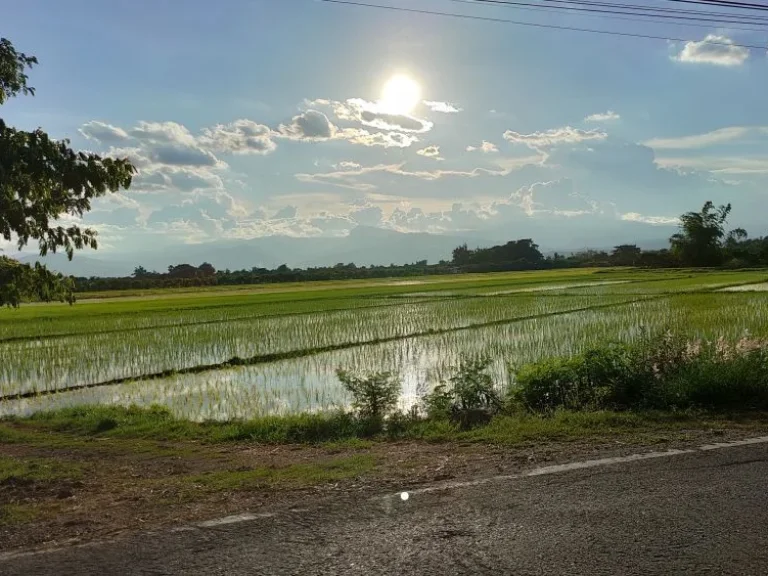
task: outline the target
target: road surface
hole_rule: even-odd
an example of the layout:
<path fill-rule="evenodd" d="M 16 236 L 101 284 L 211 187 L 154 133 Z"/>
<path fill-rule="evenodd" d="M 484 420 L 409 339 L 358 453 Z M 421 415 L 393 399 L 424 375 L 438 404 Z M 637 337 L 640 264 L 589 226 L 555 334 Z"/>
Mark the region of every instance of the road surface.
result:
<path fill-rule="evenodd" d="M 476 482 L 412 491 L 404 502 L 400 495 L 308 503 L 306 509 L 281 512 L 271 516 L 251 516 L 150 534 L 139 534 L 114 541 L 50 551 L 0 556 L 0 574 L 112 575 L 129 574 L 368 575 L 565 574 L 711 574 L 768 575 L 768 438 L 753 444 L 702 450 L 651 458 L 580 464 L 570 469 L 553 467 L 535 475 L 481 479 Z"/>

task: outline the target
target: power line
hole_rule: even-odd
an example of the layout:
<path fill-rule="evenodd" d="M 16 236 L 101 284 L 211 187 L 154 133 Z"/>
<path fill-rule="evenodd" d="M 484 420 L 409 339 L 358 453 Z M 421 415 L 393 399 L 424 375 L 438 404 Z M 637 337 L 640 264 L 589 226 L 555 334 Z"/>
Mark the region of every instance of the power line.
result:
<path fill-rule="evenodd" d="M 688 42 L 692 39 L 676 37 L 606 30 L 521 21 L 502 18 L 437 11 L 384 5 L 348 0 L 318 0 L 325 3 L 369 8 L 409 13 L 447 17 L 480 21 L 501 23 L 545 29 L 549 29 L 629 37 L 642 39 L 661 40 L 680 42 Z M 708 41 L 707 44 L 761 50 L 765 50 L 767 46 L 714 41 Z"/>
<path fill-rule="evenodd" d="M 725 7 L 741 9 L 764 11 L 768 10 L 768 5 L 755 3 L 737 1 L 733 0 L 666 0 L 669 2 L 700 5 Z"/>
<path fill-rule="evenodd" d="M 720 16 L 716 13 L 709 12 L 663 9 L 656 11 L 642 6 L 595 2 L 556 1 L 556 3 L 566 5 L 544 5 L 527 2 L 506 0 L 449 0 L 453 2 L 481 6 L 495 6 L 531 10 L 558 11 L 580 15 L 591 15 L 609 17 L 617 19 L 665 23 L 672 23 L 712 28 L 711 24 L 743 24 L 755 26 L 768 25 L 766 17 L 755 17 L 736 15 L 726 15 Z M 710 25 L 702 24 L 692 24 L 692 22 L 710 22 Z M 747 30 L 761 31 L 763 29 L 754 27 Z M 616 18 L 616 16 L 624 16 L 624 18 Z"/>

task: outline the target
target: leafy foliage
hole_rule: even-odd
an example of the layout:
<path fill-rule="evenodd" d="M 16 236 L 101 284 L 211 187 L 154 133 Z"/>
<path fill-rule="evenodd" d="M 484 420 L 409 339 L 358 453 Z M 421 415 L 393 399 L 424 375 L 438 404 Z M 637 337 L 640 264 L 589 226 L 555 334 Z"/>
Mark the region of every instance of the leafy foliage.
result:
<path fill-rule="evenodd" d="M 670 239 L 672 253 L 679 259 L 680 263 L 686 266 L 717 266 L 722 264 L 724 255 L 723 239 L 726 235 L 724 227 L 731 210 L 731 204 L 720 205 L 717 209 L 711 201 L 707 201 L 699 212 L 688 212 L 680 216 L 680 232 L 673 235 Z M 746 237 L 746 232 L 740 228 L 731 232 L 728 236 L 733 242 L 737 239 Z"/>
<path fill-rule="evenodd" d="M 517 384 L 510 392 L 512 401 L 534 411 L 550 411 L 556 409 L 588 410 L 607 409 L 681 409 L 694 408 L 727 409 L 768 408 L 768 341 L 744 337 L 733 344 L 722 340 L 707 342 L 698 340 L 688 341 L 668 333 L 660 337 L 632 346 L 610 346 L 591 350 L 574 357 L 549 359 L 523 367 L 516 375 Z"/>
<path fill-rule="evenodd" d="M 72 289 L 73 281 L 58 274 L 53 273 L 38 263 L 33 266 L 23 264 L 4 256 L 0 256 L 0 305 L 17 306 L 21 303 L 23 297 L 31 297 L 40 301 L 50 301 L 57 300 L 63 302 L 74 303 L 74 297 Z"/>
<path fill-rule="evenodd" d="M 338 369 L 336 373 L 339 380 L 347 391 L 352 395 L 352 407 L 361 418 L 380 421 L 396 408 L 401 389 L 401 383 L 391 372 L 381 372 L 364 375 L 354 375 L 342 369 Z"/>
<path fill-rule="evenodd" d="M 97 248 L 96 231 L 75 225 L 63 226 L 55 224 L 64 215 L 80 217 L 91 208 L 91 200 L 110 192 L 129 187 L 135 169 L 127 159 L 102 158 L 98 155 L 72 151 L 68 140 L 54 141 L 40 128 L 31 132 L 14 129 L 0 119 L 0 234 L 7 242 L 15 239 L 20 250 L 32 240 L 37 242 L 41 255 L 63 248 L 71 260 L 75 249 Z M 5 262 L 0 304 L 18 305 L 20 295 L 30 287 L 36 288 L 37 296 L 46 298 L 71 289 L 71 285 L 66 282 L 54 287 L 59 278 L 38 267 L 23 271 Z M 37 63 L 36 58 L 17 51 L 9 40 L 2 38 L 0 42 L 0 104 L 19 94 L 34 95 L 34 88 L 27 85 L 26 69 Z"/>
<path fill-rule="evenodd" d="M 503 401 L 494 384 L 493 379 L 487 371 L 491 362 L 487 357 L 463 359 L 455 374 L 450 378 L 448 383 L 441 383 L 427 396 L 424 401 L 428 415 L 433 418 L 448 417 L 457 422 L 465 429 L 475 424 L 489 421 L 493 415 L 499 412 L 503 406 Z"/>
<path fill-rule="evenodd" d="M 532 266 L 543 262 L 544 258 L 537 246 L 531 239 L 521 239 L 508 242 L 504 244 L 487 248 L 469 249 L 466 244 L 458 247 L 453 251 L 453 263 L 460 266 L 487 265 L 493 263 L 516 267 L 522 265 Z"/>

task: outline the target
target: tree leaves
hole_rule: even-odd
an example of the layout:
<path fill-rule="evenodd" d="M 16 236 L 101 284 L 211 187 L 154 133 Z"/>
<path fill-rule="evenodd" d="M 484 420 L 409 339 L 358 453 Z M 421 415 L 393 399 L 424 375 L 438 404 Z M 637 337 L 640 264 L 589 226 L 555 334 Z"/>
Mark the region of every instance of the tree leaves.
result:
<path fill-rule="evenodd" d="M 0 235 L 7 241 L 16 240 L 20 250 L 32 240 L 37 242 L 41 255 L 63 249 L 71 260 L 75 251 L 86 247 L 97 248 L 96 231 L 73 224 L 61 225 L 62 220 L 81 217 L 90 210 L 92 199 L 130 186 L 135 169 L 127 159 L 103 158 L 95 154 L 76 152 L 69 147 L 69 140 L 53 140 L 40 128 L 30 132 L 18 130 L 8 126 L 0 118 Z M 60 290 L 71 290 L 71 285 L 54 286 L 59 277 L 38 266 L 23 271 L 8 264 L 8 258 L 4 258 L 5 273 L 0 278 L 0 302 L 16 305 L 23 290 L 32 290 L 38 298 L 59 299 Z M 17 51 L 9 40 L 2 38 L 0 42 L 0 104 L 19 94 L 34 95 L 34 89 L 27 85 L 26 69 L 37 63 L 36 58 Z"/>
<path fill-rule="evenodd" d="M 720 205 L 717 209 L 711 201 L 707 201 L 699 212 L 688 212 L 680 216 L 680 232 L 673 235 L 670 239 L 672 252 L 684 266 L 717 266 L 723 263 L 723 244 L 722 240 L 726 235 L 724 227 L 731 210 L 731 204 Z M 740 234 L 744 230 L 735 230 L 735 234 Z"/>

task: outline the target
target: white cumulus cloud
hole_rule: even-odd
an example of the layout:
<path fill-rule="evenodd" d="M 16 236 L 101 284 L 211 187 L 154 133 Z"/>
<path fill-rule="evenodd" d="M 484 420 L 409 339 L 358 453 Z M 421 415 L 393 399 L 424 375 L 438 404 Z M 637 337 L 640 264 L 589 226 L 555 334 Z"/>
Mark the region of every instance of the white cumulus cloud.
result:
<path fill-rule="evenodd" d="M 685 63 L 698 63 L 729 67 L 742 65 L 749 58 L 749 49 L 734 44 L 733 40 L 725 36 L 716 34 L 709 34 L 701 41 L 687 41 L 681 51 L 671 58 L 677 61 Z"/>
<path fill-rule="evenodd" d="M 204 130 L 200 142 L 217 150 L 237 154 L 254 154 L 265 155 L 274 151 L 277 146 L 272 139 L 273 133 L 268 126 L 246 119 L 240 119 L 228 124 L 220 124 Z"/>
<path fill-rule="evenodd" d="M 599 129 L 587 130 L 578 129 L 568 126 L 560 128 L 552 129 L 542 132 L 536 132 L 529 134 L 522 134 L 508 129 L 503 136 L 509 142 L 524 144 L 533 149 L 545 148 L 562 144 L 573 144 L 591 140 L 603 140 L 607 137 L 607 133 Z"/>
<path fill-rule="evenodd" d="M 310 110 L 293 117 L 290 124 L 286 125 L 280 125 L 278 132 L 283 137 L 295 140 L 311 141 L 311 142 L 328 140 L 334 138 L 337 133 L 337 128 L 330 121 L 326 115 L 321 112 L 314 110 Z"/>
<path fill-rule="evenodd" d="M 444 160 L 440 156 L 440 147 L 436 145 L 432 145 L 423 149 L 417 150 L 417 154 L 425 157 L 430 158 L 437 160 Z"/>
<path fill-rule="evenodd" d="M 131 139 L 126 131 L 121 128 L 102 122 L 94 120 L 83 124 L 78 131 L 87 139 L 108 144 L 121 142 Z"/>
<path fill-rule="evenodd" d="M 476 151 L 480 151 L 484 153 L 493 153 L 498 152 L 498 147 L 494 144 L 490 142 L 483 140 L 480 146 L 467 146 L 466 151 L 471 152 Z"/>
<path fill-rule="evenodd" d="M 438 101 L 426 101 L 426 100 L 422 103 L 434 112 L 447 113 L 457 113 L 462 111 L 463 109 L 451 103 Z"/>
<path fill-rule="evenodd" d="M 607 110 L 606 112 L 601 113 L 597 113 L 586 116 L 584 120 L 586 122 L 603 122 L 619 120 L 620 118 L 619 114 L 611 110 Z"/>
<path fill-rule="evenodd" d="M 635 212 L 628 212 L 630 213 L 625 213 L 620 216 L 621 220 L 656 225 L 669 225 L 679 223 L 679 218 L 663 216 L 651 216 L 645 215 Z"/>

